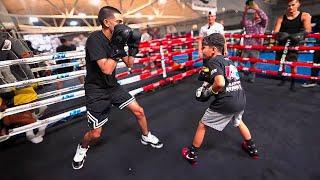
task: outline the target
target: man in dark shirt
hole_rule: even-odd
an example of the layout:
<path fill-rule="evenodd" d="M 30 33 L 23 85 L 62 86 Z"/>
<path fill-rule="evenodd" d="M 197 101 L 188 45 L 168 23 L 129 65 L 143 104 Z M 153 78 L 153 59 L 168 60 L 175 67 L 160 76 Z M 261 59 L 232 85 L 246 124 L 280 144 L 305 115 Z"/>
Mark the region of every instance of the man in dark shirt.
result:
<path fill-rule="evenodd" d="M 205 81 L 203 86 L 198 89 L 196 93 L 196 98 L 201 101 L 207 101 L 212 95 L 213 99 L 209 107 L 206 111 L 199 123 L 191 146 L 183 148 L 182 153 L 183 157 L 192 164 L 196 163 L 197 155 L 197 151 L 200 147 L 204 138 L 206 126 L 210 127 L 219 131 L 222 131 L 231 120 L 233 125 L 239 128 L 241 134 L 244 139 L 242 147 L 252 158 L 257 159 L 258 157 L 257 150 L 253 141 L 249 130 L 242 120 L 242 115 L 243 115 L 246 102 L 246 98 L 245 93 L 241 85 L 239 74 L 232 61 L 225 59 L 222 53 L 225 41 L 223 35 L 218 33 L 214 33 L 203 39 L 203 57 L 209 60 L 207 66 L 208 70 L 204 78 L 201 79 Z M 199 79 L 200 81 L 200 75 L 204 73 L 200 72 Z"/>
<path fill-rule="evenodd" d="M 63 38 L 60 39 L 61 45 L 56 48 L 56 52 L 60 52 L 75 51 L 76 49 L 75 45 L 71 44 L 71 42 Z M 56 74 L 60 74 L 74 71 L 72 66 L 70 67 L 65 67 L 56 69 L 55 72 Z M 64 59 L 66 60 L 62 60 L 56 61 L 56 64 L 64 64 L 69 63 L 72 61 L 69 59 Z M 62 89 L 63 87 L 63 81 L 60 81 L 56 82 L 56 89 Z"/>
<path fill-rule="evenodd" d="M 129 45 L 129 56 L 123 54 L 119 56 L 118 52 L 124 51 L 124 47 L 119 47 L 119 39 L 125 39 L 117 36 L 117 42 L 112 41 L 116 33 L 121 34 L 125 34 L 131 30 L 130 28 L 122 24 L 122 19 L 121 12 L 115 8 L 106 5 L 105 7 L 101 8 L 98 15 L 98 20 L 102 26 L 102 30 L 91 33 L 87 40 L 85 49 L 86 55 L 86 67 L 87 73 L 85 81 L 86 104 L 87 112 L 88 124 L 91 130 L 86 133 L 82 141 L 78 146 L 72 165 L 74 169 L 80 169 L 83 165 L 89 145 L 100 137 L 103 125 L 107 122 L 112 104 L 120 109 L 128 108 L 136 117 L 142 132 L 141 143 L 145 145 L 150 145 L 156 148 L 161 148 L 163 145 L 156 136 L 152 135 L 148 129 L 146 117 L 143 109 L 137 102 L 133 96 L 120 86 L 115 77 L 117 63 L 120 57 L 129 68 L 133 65 L 133 58 L 130 54 L 132 49 Z M 127 29 L 119 29 L 120 26 Z"/>
<path fill-rule="evenodd" d="M 316 80 L 313 79 L 303 84 L 302 83 L 302 87 L 308 88 L 309 87 L 313 87 L 317 86 L 317 84 Z M 314 52 L 313 61 L 313 63 L 320 64 L 320 51 L 318 50 Z M 311 76 L 313 77 L 317 77 L 319 73 L 320 69 L 320 68 L 311 68 Z M 320 20 L 318 20 L 318 22 L 316 24 L 315 29 L 315 33 L 320 33 Z M 320 39 L 317 39 L 316 42 L 315 46 L 319 46 L 320 44 Z"/>
<path fill-rule="evenodd" d="M 281 33 L 286 33 L 292 36 L 299 33 L 304 32 L 310 33 L 311 31 L 311 16 L 309 13 L 305 12 L 300 12 L 299 9 L 301 5 L 299 0 L 288 0 L 288 4 L 286 12 L 284 15 L 278 17 L 274 28 L 274 33 L 279 33 L 278 35 L 283 34 Z M 298 61 L 298 51 L 294 50 L 289 50 L 284 60 L 294 62 Z M 291 76 L 290 90 L 294 92 L 295 90 L 296 92 L 295 85 L 295 78 Z M 280 60 L 283 56 L 283 52 L 279 51 L 277 51 L 276 56 L 276 60 Z M 279 45 L 284 46 L 286 43 L 287 39 L 283 40 L 279 40 L 279 38 L 277 38 Z M 285 79 L 282 75 L 281 77 L 281 82 L 277 85 L 282 86 L 285 84 Z M 297 71 L 297 67 L 291 67 L 291 73 L 296 75 Z M 295 46 L 299 45 L 299 42 L 292 42 L 292 40 L 290 46 Z M 281 70 L 284 71 L 285 69 Z"/>

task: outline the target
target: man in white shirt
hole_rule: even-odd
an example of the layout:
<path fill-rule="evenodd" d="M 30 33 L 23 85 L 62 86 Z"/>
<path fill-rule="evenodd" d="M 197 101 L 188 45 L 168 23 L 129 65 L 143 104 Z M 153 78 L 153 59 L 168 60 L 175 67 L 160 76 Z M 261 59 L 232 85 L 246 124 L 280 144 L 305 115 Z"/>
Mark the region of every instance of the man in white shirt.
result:
<path fill-rule="evenodd" d="M 210 34 L 215 33 L 219 33 L 224 35 L 224 26 L 216 21 L 216 12 L 214 11 L 209 11 L 208 14 L 208 23 L 205 25 L 201 27 L 199 35 L 200 37 L 198 42 L 198 46 L 199 58 L 203 58 L 202 49 L 202 43 L 203 37 L 209 36 Z M 228 54 L 227 53 L 227 51 L 226 44 L 225 42 L 224 55 Z"/>

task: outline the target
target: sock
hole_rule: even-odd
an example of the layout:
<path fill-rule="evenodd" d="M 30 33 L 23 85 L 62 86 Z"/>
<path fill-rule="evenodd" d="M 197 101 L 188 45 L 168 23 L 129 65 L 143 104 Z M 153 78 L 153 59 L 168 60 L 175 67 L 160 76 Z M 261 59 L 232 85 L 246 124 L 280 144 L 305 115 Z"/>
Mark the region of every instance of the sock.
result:
<path fill-rule="evenodd" d="M 247 140 L 244 141 L 250 146 L 254 145 L 254 141 L 251 139 Z"/>

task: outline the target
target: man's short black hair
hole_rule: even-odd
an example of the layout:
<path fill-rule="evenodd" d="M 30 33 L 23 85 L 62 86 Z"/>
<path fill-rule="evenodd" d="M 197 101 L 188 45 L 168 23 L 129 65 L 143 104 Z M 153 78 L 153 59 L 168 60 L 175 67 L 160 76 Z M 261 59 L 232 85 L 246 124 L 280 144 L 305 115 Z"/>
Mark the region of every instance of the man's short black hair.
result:
<path fill-rule="evenodd" d="M 101 25 L 104 26 L 104 25 L 103 21 L 106 19 L 115 17 L 114 16 L 114 13 L 118 13 L 121 14 L 121 12 L 117 9 L 113 7 L 109 6 L 106 6 L 102 7 L 99 11 L 98 16 L 98 20 Z"/>
<path fill-rule="evenodd" d="M 203 38 L 203 42 L 202 45 L 205 46 L 213 46 L 217 48 L 219 50 L 217 51 L 223 52 L 224 47 L 225 43 L 225 40 L 223 35 L 219 33 L 214 33 L 210 35 Z"/>

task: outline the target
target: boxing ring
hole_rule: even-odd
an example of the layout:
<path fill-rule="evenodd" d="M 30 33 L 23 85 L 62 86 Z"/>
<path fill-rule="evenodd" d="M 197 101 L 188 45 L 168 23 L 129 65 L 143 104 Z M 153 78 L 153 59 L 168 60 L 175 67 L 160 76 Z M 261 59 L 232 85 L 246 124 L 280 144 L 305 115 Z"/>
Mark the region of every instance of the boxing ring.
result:
<path fill-rule="evenodd" d="M 0 137 L 2 150 L 1 157 L 6 162 L 10 161 L 10 154 L 17 153 L 16 150 L 4 148 L 14 144 L 18 150 L 22 148 L 33 150 L 26 150 L 12 157 L 16 161 L 24 161 L 23 157 L 30 155 L 27 159 L 31 164 L 27 171 L 20 174 L 12 174 L 6 178 L 15 177 L 48 178 L 48 174 L 52 174 L 51 163 L 56 173 L 51 177 L 55 179 L 95 177 L 99 179 L 106 177 L 113 179 L 142 179 L 148 177 L 155 179 L 170 179 L 182 177 L 189 179 L 202 177 L 206 179 L 213 178 L 234 179 L 236 174 L 249 178 L 295 179 L 319 177 L 320 172 L 316 165 L 319 155 L 320 146 L 314 143 L 313 138 L 319 135 L 315 129 L 320 123 L 315 120 L 320 119 L 315 112 L 320 105 L 319 89 L 305 89 L 290 95 L 285 87 L 277 87 L 275 80 L 260 78 L 253 84 L 243 83 L 247 96 L 246 118 L 261 152 L 262 160 L 258 162 L 253 162 L 242 153 L 237 143 L 240 139 L 235 131 L 229 128 L 221 134 L 209 131 L 204 147 L 207 152 L 201 159 L 202 163 L 196 171 L 182 160 L 179 155 L 181 146 L 189 143 L 194 130 L 193 128 L 208 105 L 208 103 L 195 102 L 194 93 L 200 84 L 194 75 L 200 70 L 202 60 L 197 58 L 194 47 L 197 37 L 186 36 L 162 39 L 140 44 L 140 54 L 147 56 L 134 59 L 134 68 L 128 70 L 122 62 L 117 65 L 117 76 L 119 83 L 127 88 L 137 99 L 145 109 L 152 130 L 156 132 L 164 142 L 165 146 L 163 150 L 148 149 L 138 145 L 138 139 L 139 133 L 132 115 L 114 108 L 111 116 L 111 120 L 105 127 L 106 131 L 102 138 L 105 142 L 100 142 L 90 155 L 86 167 L 83 171 L 75 175 L 71 171 L 71 161 L 74 149 L 86 127 L 85 108 L 83 101 L 85 95 L 82 84 L 77 84 L 61 89 L 37 94 L 38 100 L 30 103 L 9 108 L 0 113 L 1 118 L 25 111 L 32 110 L 45 106 L 52 109 L 67 102 L 80 101 L 78 107 L 69 106 L 67 111 L 57 112 L 52 116 L 39 119 L 34 123 L 11 129 L 7 135 Z M 57 61 L 67 59 L 76 59 L 72 63 L 33 68 L 33 72 L 56 69 L 71 66 L 83 67 L 84 52 L 65 52 L 36 57 L 0 62 L 0 68 L 22 62 L 29 64 L 52 60 Z M 59 81 L 72 81 L 87 74 L 84 69 L 71 72 L 43 77 L 1 85 L 0 88 L 16 88 L 28 86 L 34 84 L 47 86 Z M 47 127 L 48 134 L 42 143 L 34 147 L 29 143 L 25 143 L 20 136 L 16 138 L 10 138 L 42 127 Z M 229 56 L 232 61 L 249 62 L 279 66 L 279 60 L 258 58 L 243 58 L 236 56 Z M 229 50 L 255 49 L 263 51 L 282 51 L 284 47 L 272 46 L 248 46 L 229 44 Z M 238 66 L 238 70 L 271 76 L 279 76 L 277 70 L 271 70 Z M 299 62 L 284 62 L 285 66 L 293 67 L 320 68 L 319 63 Z M 304 74 L 293 74 L 285 72 L 281 75 L 301 79 L 311 79 L 320 80 L 320 76 L 314 77 Z M 320 50 L 318 46 L 298 46 L 293 48 L 300 51 Z M 228 34 L 226 35 L 232 42 L 232 38 L 248 38 L 248 35 Z M 14 167 L 1 163 L 0 168 L 12 173 Z M 254 35 L 253 38 L 274 38 L 274 35 Z M 31 160 L 38 156 L 46 160 L 45 167 L 40 160 Z M 313 148 L 306 150 L 303 143 L 313 144 Z M 140 64 L 154 62 L 154 68 Z M 319 34 L 313 34 L 308 37 L 320 38 Z M 66 122 L 59 126 L 52 126 L 59 122 Z M 49 155 L 52 150 L 55 156 Z M 138 160 L 135 156 L 144 157 Z M 76 119 L 76 123 L 71 122 Z"/>

